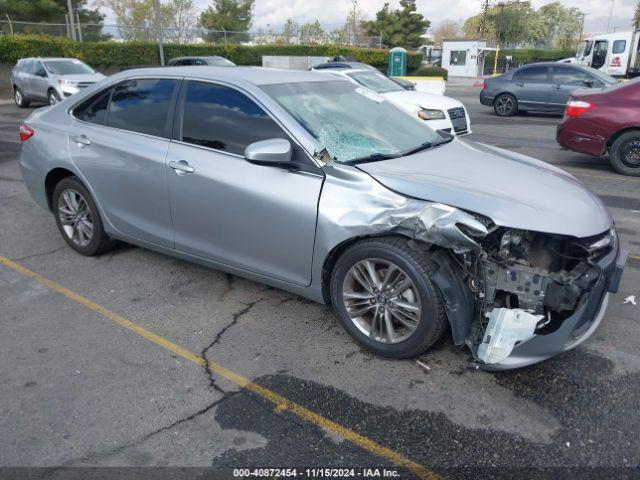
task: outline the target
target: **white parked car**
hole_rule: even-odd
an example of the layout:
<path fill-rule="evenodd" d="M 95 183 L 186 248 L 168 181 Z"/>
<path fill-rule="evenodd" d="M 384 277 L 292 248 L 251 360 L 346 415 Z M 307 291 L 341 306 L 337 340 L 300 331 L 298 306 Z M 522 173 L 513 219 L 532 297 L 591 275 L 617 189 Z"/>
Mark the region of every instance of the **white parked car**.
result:
<path fill-rule="evenodd" d="M 461 102 L 447 96 L 407 90 L 390 78 L 371 68 L 339 68 L 333 69 L 327 68 L 315 69 L 314 70 L 331 75 L 342 77 L 376 92 L 382 96 L 391 103 L 409 114 L 425 121 L 427 125 L 436 130 L 442 130 L 455 135 L 460 135 L 470 133 L 471 129 L 470 119 L 467 110 Z"/>

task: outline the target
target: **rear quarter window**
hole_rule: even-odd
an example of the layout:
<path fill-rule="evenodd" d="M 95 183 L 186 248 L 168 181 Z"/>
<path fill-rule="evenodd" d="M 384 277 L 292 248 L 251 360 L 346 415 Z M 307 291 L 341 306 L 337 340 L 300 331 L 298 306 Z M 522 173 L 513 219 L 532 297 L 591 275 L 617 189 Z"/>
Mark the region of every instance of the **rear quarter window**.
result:
<path fill-rule="evenodd" d="M 612 48 L 612 52 L 613 54 L 617 54 L 624 53 L 624 52 L 626 48 L 626 40 L 617 40 L 613 42 Z"/>

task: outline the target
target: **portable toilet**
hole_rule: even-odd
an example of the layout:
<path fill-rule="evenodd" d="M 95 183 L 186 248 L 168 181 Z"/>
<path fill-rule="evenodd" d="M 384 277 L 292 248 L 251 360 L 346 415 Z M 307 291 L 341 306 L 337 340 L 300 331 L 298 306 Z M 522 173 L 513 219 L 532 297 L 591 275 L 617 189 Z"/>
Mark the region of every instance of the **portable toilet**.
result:
<path fill-rule="evenodd" d="M 407 70 L 407 65 L 408 57 L 407 50 L 401 47 L 396 47 L 388 51 L 388 62 L 387 75 L 392 77 L 399 76 L 406 76 Z"/>

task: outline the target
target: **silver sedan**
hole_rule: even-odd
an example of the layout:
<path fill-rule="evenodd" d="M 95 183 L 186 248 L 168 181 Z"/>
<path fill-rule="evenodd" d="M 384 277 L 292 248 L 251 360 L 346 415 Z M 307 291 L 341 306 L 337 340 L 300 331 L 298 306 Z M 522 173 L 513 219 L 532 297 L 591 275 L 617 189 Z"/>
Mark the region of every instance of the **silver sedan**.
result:
<path fill-rule="evenodd" d="M 83 255 L 98 255 L 124 241 L 256 280 L 333 306 L 344 328 L 356 341 L 380 355 L 399 358 L 415 356 L 432 346 L 449 327 L 455 344 L 468 347 L 476 363 L 487 369 L 513 368 L 541 361 L 578 345 L 591 335 L 604 316 L 609 293 L 616 290 L 625 261 L 609 211 L 573 176 L 537 160 L 434 131 L 365 88 L 317 73 L 251 68 L 183 67 L 129 71 L 115 75 L 56 105 L 35 111 L 19 129 L 23 144 L 20 162 L 24 180 L 35 201 L 52 212 L 62 235 L 71 248 Z"/>

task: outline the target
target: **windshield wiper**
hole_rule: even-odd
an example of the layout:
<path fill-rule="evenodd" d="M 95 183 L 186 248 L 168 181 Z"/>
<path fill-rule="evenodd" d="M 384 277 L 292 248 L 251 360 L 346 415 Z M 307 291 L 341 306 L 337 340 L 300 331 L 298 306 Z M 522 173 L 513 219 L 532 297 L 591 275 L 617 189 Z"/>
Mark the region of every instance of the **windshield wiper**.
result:
<path fill-rule="evenodd" d="M 402 156 L 405 156 L 417 153 L 424 150 L 450 142 L 455 137 L 451 136 L 450 138 L 444 138 L 437 142 L 425 142 L 416 147 L 403 152 Z"/>
<path fill-rule="evenodd" d="M 385 160 L 390 159 L 397 158 L 401 155 L 395 154 L 386 154 L 377 152 L 366 156 L 359 157 L 349 160 L 348 164 L 349 163 L 353 164 L 357 163 L 361 163 L 374 161 Z"/>

